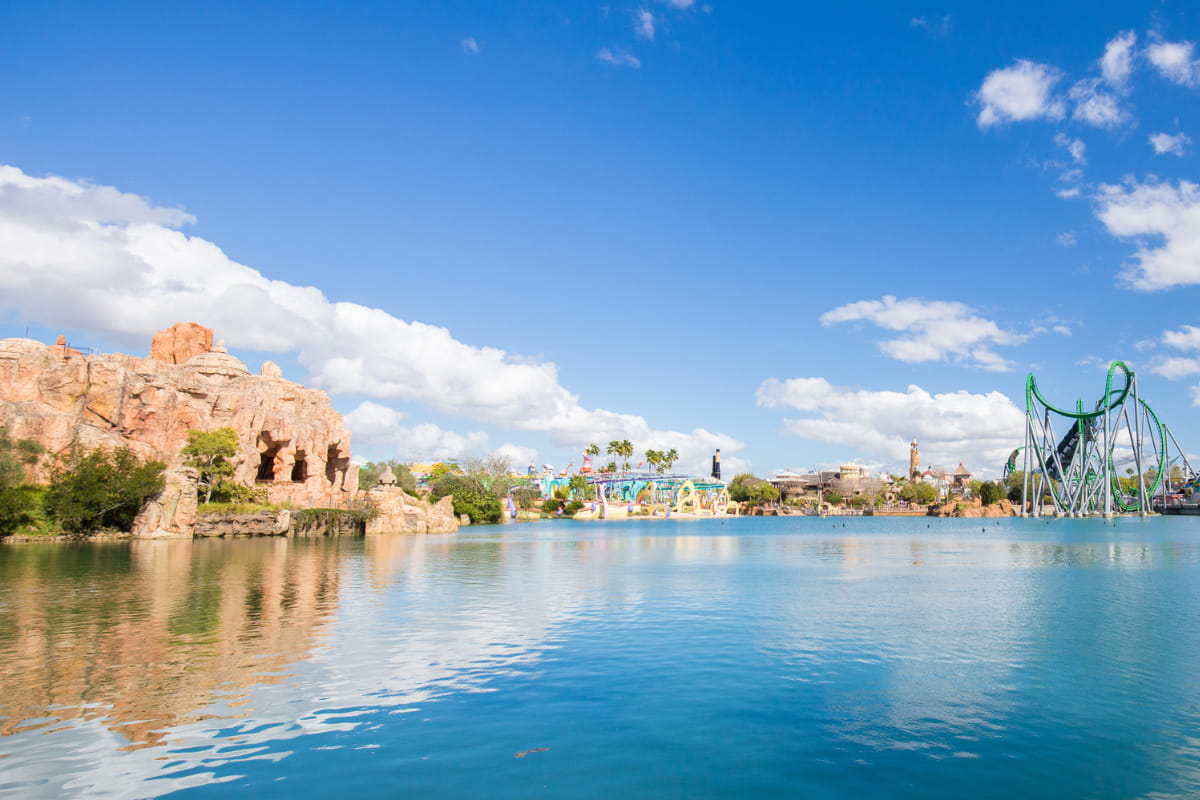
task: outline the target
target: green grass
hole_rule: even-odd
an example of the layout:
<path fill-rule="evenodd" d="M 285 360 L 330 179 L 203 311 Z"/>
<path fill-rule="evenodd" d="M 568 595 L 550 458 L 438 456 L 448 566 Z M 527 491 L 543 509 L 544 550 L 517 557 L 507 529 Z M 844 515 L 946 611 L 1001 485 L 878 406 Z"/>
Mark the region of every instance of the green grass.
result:
<path fill-rule="evenodd" d="M 197 515 L 224 514 L 240 514 L 275 513 L 288 507 L 284 505 L 268 503 L 227 503 L 214 502 L 212 503 L 199 503 L 197 510 Z"/>

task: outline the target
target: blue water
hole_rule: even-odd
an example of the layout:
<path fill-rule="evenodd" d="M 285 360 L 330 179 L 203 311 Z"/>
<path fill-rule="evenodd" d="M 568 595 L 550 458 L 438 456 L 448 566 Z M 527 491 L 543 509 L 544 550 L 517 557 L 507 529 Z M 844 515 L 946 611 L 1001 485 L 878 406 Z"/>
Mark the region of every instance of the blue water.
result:
<path fill-rule="evenodd" d="M 0 547 L 0 793 L 18 796 L 203 797 L 250 791 L 254 796 L 469 797 L 837 797 L 1200 797 L 1200 519 L 986 520 L 752 518 L 724 521 L 560 522 L 466 529 L 456 536 L 23 545 Z"/>

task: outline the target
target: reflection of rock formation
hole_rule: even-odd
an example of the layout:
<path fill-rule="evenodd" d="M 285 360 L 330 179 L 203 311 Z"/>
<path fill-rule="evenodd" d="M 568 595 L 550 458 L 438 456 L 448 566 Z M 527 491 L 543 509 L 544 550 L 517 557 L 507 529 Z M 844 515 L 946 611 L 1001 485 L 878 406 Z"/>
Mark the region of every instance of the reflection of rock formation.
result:
<path fill-rule="evenodd" d="M 155 335 L 150 359 L 119 354 L 81 355 L 63 346 L 47 346 L 29 339 L 0 339 L 0 428 L 7 428 L 12 437 L 34 439 L 54 455 L 64 453 L 77 443 L 85 447 L 128 446 L 138 453 L 178 467 L 189 429 L 211 430 L 229 425 L 237 431 L 242 450 L 234 478 L 242 483 L 266 486 L 270 501 L 305 506 L 345 507 L 357 490 L 357 471 L 350 466 L 350 436 L 325 393 L 284 380 L 276 364 L 264 364 L 261 376 L 254 376 L 220 344 L 211 346 L 211 330 L 188 322 Z M 34 479 L 46 480 L 49 465 L 43 463 Z"/>
<path fill-rule="evenodd" d="M 129 750 L 163 743 L 171 728 L 194 720 L 220 695 L 226 702 L 256 685 L 283 681 L 282 669 L 307 657 L 336 609 L 342 553 L 322 540 L 299 543 L 273 539 L 241 542 L 237 546 L 203 541 L 136 542 L 82 549 L 23 547 L 7 552 L 3 573 L 9 619 L 0 637 L 5 653 L 5 690 L 0 705 L 0 736 L 52 725 L 63 719 L 96 719 L 128 739 Z M 65 600 L 60 590 L 68 583 L 73 590 Z M 46 598 L 47 586 L 61 594 Z"/>

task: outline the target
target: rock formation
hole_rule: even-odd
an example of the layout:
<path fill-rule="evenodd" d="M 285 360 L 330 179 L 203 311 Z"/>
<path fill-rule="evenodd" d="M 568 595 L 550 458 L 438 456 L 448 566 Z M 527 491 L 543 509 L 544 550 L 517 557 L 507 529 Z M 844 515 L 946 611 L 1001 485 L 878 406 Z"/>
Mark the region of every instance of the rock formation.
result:
<path fill-rule="evenodd" d="M 172 469 L 182 467 L 181 452 L 190 429 L 210 430 L 227 426 L 237 431 L 241 446 L 234 477 L 239 484 L 264 486 L 270 501 L 304 507 L 345 508 L 357 493 L 357 470 L 350 465 L 350 435 L 325 393 L 283 379 L 277 366 L 268 362 L 257 377 L 220 345 L 212 347 L 212 330 L 186 323 L 155 334 L 151 359 L 119 354 L 82 355 L 64 345 L 49 345 L 21 338 L 0 340 L 0 424 L 12 437 L 32 439 L 42 445 L 51 457 L 69 452 L 72 447 L 129 447 L 141 456 L 161 460 Z M 154 530 L 181 531 L 189 527 L 187 504 L 171 498 L 187 494 L 170 483 L 158 510 Z M 38 482 L 48 480 L 50 463 L 41 463 L 31 477 Z"/>
<path fill-rule="evenodd" d="M 374 503 L 379 512 L 378 516 L 368 522 L 366 526 L 366 533 L 411 533 L 415 534 L 434 533 L 452 533 L 458 530 L 459 522 L 454 513 L 451 496 L 444 497 L 436 503 L 430 503 L 427 498 L 418 499 L 409 495 L 402 489 L 394 485 L 394 476 L 391 484 L 385 484 L 383 478 L 392 474 L 388 470 L 380 478 L 380 483 L 365 493 L 369 501 Z"/>

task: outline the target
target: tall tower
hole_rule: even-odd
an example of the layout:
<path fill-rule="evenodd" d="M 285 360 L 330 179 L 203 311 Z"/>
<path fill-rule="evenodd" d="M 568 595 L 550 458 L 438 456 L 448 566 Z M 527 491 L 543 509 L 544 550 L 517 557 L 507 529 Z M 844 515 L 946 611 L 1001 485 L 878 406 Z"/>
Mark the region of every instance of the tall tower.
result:
<path fill-rule="evenodd" d="M 716 449 L 715 453 L 712 460 L 712 477 L 717 480 L 721 480 L 720 451 L 720 449 Z"/>
<path fill-rule="evenodd" d="M 914 439 L 910 445 L 910 461 L 908 477 L 911 478 L 915 475 L 919 474 L 920 460 L 919 449 L 918 442 Z"/>

